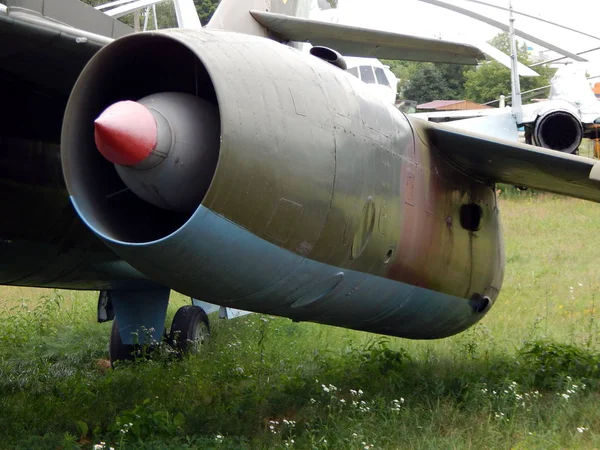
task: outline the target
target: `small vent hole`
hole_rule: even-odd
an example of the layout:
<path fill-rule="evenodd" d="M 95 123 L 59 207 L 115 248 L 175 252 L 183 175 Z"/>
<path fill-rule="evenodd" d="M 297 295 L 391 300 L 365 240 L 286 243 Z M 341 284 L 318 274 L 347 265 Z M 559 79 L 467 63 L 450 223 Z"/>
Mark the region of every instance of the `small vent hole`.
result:
<path fill-rule="evenodd" d="M 478 231 L 481 226 L 482 212 L 482 208 L 476 204 L 472 203 L 470 204 L 466 204 L 461 206 L 460 211 L 460 222 L 462 227 L 467 230 L 472 231 Z"/>
<path fill-rule="evenodd" d="M 386 254 L 384 259 L 384 263 L 386 264 L 390 261 L 392 257 L 394 252 L 393 248 L 390 248 Z"/>

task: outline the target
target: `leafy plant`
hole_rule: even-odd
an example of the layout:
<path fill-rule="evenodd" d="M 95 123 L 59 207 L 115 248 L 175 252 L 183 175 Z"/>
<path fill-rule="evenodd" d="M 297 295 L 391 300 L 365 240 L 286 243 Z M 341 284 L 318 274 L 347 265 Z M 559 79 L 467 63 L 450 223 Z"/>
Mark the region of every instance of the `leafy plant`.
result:
<path fill-rule="evenodd" d="M 520 358 L 524 366 L 533 376 L 535 385 L 544 388 L 557 388 L 557 383 L 561 383 L 564 377 L 568 376 L 578 379 L 598 379 L 600 375 L 600 354 L 595 353 L 589 349 L 573 345 L 554 342 L 546 340 L 540 340 L 526 343 L 519 353 Z"/>
<path fill-rule="evenodd" d="M 122 440 L 126 440 L 129 436 L 133 436 L 138 440 L 150 437 L 163 436 L 176 436 L 186 421 L 181 413 L 173 414 L 156 406 L 151 399 L 147 398 L 141 404 L 134 407 L 133 409 L 124 411 L 118 415 L 111 430 L 121 436 Z"/>

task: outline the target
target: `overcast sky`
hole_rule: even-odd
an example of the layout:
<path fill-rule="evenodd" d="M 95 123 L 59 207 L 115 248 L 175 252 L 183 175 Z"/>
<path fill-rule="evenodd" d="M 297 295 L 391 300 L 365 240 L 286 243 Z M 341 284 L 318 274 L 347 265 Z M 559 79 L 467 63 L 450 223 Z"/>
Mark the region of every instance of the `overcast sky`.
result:
<path fill-rule="evenodd" d="M 460 14 L 415 0 L 339 0 L 339 22 L 404 33 L 474 43 L 491 39 L 500 30 Z M 571 0 L 567 1 L 531 0 L 513 0 L 513 9 L 600 37 L 600 0 Z M 539 38 L 550 42 L 574 53 L 600 46 L 600 39 L 594 39 L 528 18 L 516 15 L 515 27 Z M 508 24 L 508 13 L 497 9 L 488 7 L 464 0 L 446 0 L 447 2 L 492 18 L 498 21 Z M 591 75 L 600 75 L 600 50 L 585 57 L 596 62 L 587 68 Z M 482 0 L 487 3 L 507 7 L 509 0 Z M 544 50 L 535 44 L 529 44 L 537 50 Z"/>

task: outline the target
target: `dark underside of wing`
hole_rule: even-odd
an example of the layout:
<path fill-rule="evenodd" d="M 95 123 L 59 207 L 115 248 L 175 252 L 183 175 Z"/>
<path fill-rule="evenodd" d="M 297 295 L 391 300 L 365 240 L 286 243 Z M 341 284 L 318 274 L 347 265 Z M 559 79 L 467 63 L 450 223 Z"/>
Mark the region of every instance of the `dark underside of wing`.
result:
<path fill-rule="evenodd" d="M 499 182 L 520 186 L 534 188 L 569 196 L 600 202 L 600 161 L 533 146 L 488 137 L 474 133 L 416 119 L 410 119 L 416 131 L 434 146 L 452 164 L 459 170 L 477 179 L 490 183 Z"/>
<path fill-rule="evenodd" d="M 0 13 L 0 97 L 2 104 L 0 111 L 0 136 L 34 139 L 58 143 L 64 109 L 72 87 L 84 66 L 95 53 L 113 38 L 68 26 L 34 11 L 14 7 L 9 9 L 9 13 Z M 126 30 L 117 29 L 109 22 L 100 24 L 94 19 L 103 18 L 112 21 L 114 20 L 86 5 L 70 0 L 43 0 L 40 4 L 44 11 L 59 14 L 73 14 L 73 8 L 83 8 L 76 12 L 82 21 L 82 15 L 95 22 L 95 28 L 100 29 L 103 24 L 109 34 L 117 32 L 122 35 Z"/>
<path fill-rule="evenodd" d="M 68 26 L 34 11 L 9 6 L 8 13 L 0 11 L 0 201 L 3 213 L 0 222 L 0 238 L 5 246 L 0 261 L 0 281 L 4 284 L 37 284 L 36 273 L 47 264 L 71 260 L 81 254 L 70 251 L 100 253 L 110 260 L 116 260 L 111 251 L 93 235 L 77 217 L 71 205 L 64 183 L 60 158 L 60 137 L 64 112 L 71 90 L 81 71 L 92 56 L 112 38 Z M 33 7 L 38 6 L 48 13 L 58 13 L 74 4 L 71 0 L 45 0 L 26 3 Z M 52 284 L 56 275 L 49 275 L 39 283 L 57 286 L 62 284 Z M 19 254 L 18 261 L 9 255 L 17 248 L 31 253 Z M 56 271 L 67 270 L 68 264 L 57 263 Z M 99 12 L 92 9 L 91 16 Z M 109 32 L 113 29 L 108 21 Z"/>

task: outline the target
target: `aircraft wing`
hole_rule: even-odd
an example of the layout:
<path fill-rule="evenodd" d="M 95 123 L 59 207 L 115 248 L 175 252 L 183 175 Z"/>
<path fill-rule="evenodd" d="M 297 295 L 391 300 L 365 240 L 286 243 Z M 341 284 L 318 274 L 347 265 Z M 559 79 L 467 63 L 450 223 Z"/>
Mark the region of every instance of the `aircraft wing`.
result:
<path fill-rule="evenodd" d="M 44 0 L 21 3 L 33 9 L 14 7 L 0 8 L 0 140 L 0 196 L 3 218 L 0 222 L 0 236 L 12 245 L 4 247 L 0 255 L 0 284 L 93 289 L 123 288 L 132 289 L 142 286 L 154 286 L 147 278 L 127 264 L 87 229 L 72 207 L 64 183 L 60 158 L 60 135 L 64 110 L 73 86 L 85 65 L 96 52 L 115 37 L 126 34 L 130 29 L 86 5 L 74 0 Z M 66 25 L 66 21 L 84 26 L 89 21 L 88 31 Z"/>
<path fill-rule="evenodd" d="M 505 108 L 477 109 L 444 111 L 439 111 L 409 114 L 412 117 L 427 120 L 434 122 L 448 122 L 474 118 L 502 115 L 506 113 L 506 111 L 510 111 L 510 107 Z"/>
<path fill-rule="evenodd" d="M 416 132 L 429 138 L 434 146 L 458 169 L 467 174 L 484 182 L 499 182 L 544 190 L 559 194 L 600 202 L 600 161 L 524 144 L 516 143 L 442 125 L 415 119 L 411 120 Z"/>
<path fill-rule="evenodd" d="M 53 92 L 68 95 L 74 83 L 87 61 L 102 47 L 113 40 L 113 38 L 75 28 L 42 16 L 18 11 L 9 14 L 0 12 L 0 72 L 3 79 L 7 78 L 20 84 L 31 83 L 39 89 L 48 89 Z"/>
<path fill-rule="evenodd" d="M 268 12 L 252 10 L 251 15 L 271 33 L 281 39 L 288 41 L 309 42 L 315 46 L 325 46 L 334 49 L 344 55 L 351 56 L 404 60 L 476 65 L 477 61 L 485 59 L 485 55 L 476 47 L 465 44 L 400 34 L 326 22 L 318 21 Z"/>
<path fill-rule="evenodd" d="M 411 114 L 411 117 L 428 120 L 434 122 L 448 122 L 474 118 L 503 115 L 511 110 L 510 106 L 504 108 L 494 108 L 444 111 L 438 111 L 418 113 Z M 522 124 L 527 124 L 534 123 L 539 116 L 549 111 L 557 110 L 568 111 L 580 119 L 580 114 L 577 108 L 570 102 L 563 100 L 548 100 L 541 102 L 528 104 L 523 106 L 523 117 Z M 600 112 L 590 115 L 594 118 L 600 116 Z M 589 123 L 594 122 L 591 119 Z"/>
<path fill-rule="evenodd" d="M 486 42 L 480 42 L 477 46 L 486 54 L 503 65 L 509 69 L 511 69 L 511 57 Z M 519 75 L 525 77 L 538 77 L 539 74 L 521 62 L 517 62 Z"/>

